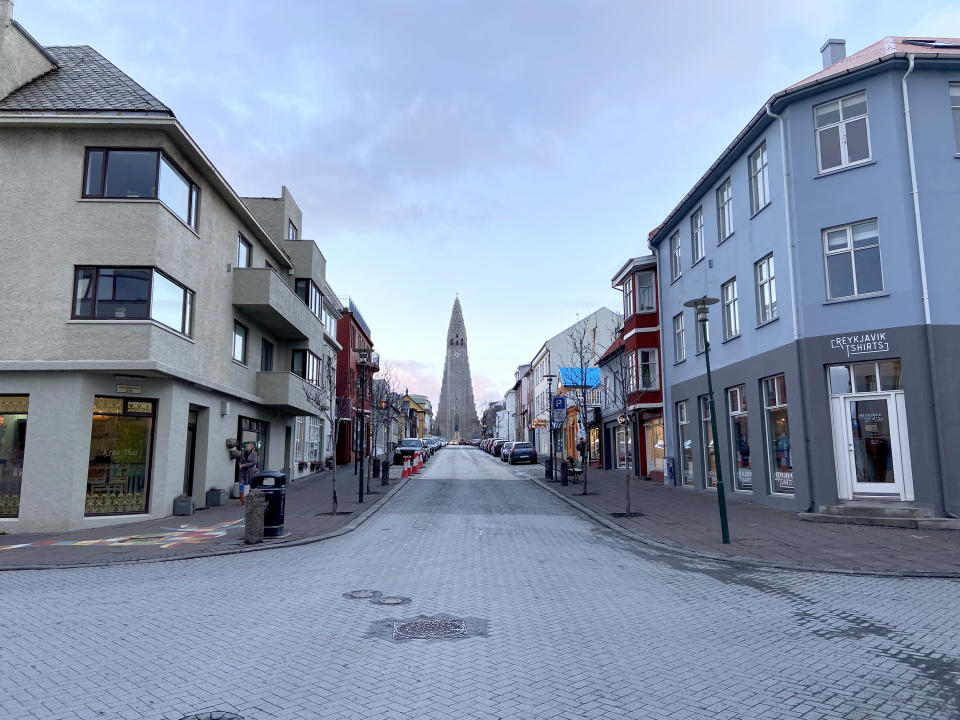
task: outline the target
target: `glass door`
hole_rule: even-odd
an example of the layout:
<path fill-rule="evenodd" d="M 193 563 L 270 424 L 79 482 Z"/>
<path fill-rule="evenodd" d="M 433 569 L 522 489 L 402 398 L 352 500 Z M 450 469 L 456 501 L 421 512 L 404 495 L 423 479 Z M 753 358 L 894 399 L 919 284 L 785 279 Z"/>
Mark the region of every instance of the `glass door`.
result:
<path fill-rule="evenodd" d="M 896 407 L 892 407 L 891 396 L 878 394 L 849 397 L 845 399 L 848 423 L 848 447 L 853 493 L 876 494 L 895 494 L 902 497 L 903 481 Z"/>

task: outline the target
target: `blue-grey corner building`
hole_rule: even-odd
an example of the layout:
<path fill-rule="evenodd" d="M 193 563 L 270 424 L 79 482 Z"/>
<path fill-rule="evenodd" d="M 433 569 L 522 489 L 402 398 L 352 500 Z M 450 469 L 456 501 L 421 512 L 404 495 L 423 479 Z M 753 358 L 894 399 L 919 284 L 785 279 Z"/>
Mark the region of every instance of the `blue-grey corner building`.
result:
<path fill-rule="evenodd" d="M 960 100 L 960 40 L 888 37 L 846 58 L 843 40 L 828 40 L 821 49 L 824 70 L 772 96 L 650 237 L 660 275 L 666 445 L 675 484 L 703 490 L 715 487 L 719 462 L 727 489 L 741 498 L 796 512 L 838 512 L 867 502 L 938 517 L 960 516 Z M 682 303 L 705 295 L 720 299 L 711 309 L 708 328 L 720 446 L 712 447 L 702 338 L 693 311 Z"/>

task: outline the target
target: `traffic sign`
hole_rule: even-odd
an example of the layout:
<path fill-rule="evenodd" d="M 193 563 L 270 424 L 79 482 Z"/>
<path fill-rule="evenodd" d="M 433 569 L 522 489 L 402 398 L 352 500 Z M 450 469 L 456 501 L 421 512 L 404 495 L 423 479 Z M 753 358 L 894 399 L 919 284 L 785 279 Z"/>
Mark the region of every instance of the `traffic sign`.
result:
<path fill-rule="evenodd" d="M 552 408 L 555 410 L 566 410 L 566 396 L 554 396 L 552 399 Z"/>

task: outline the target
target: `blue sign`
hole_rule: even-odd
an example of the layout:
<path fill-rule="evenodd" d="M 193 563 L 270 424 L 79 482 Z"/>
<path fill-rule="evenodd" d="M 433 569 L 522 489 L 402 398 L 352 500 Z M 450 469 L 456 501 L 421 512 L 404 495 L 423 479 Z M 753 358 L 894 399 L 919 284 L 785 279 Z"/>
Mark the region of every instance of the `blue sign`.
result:
<path fill-rule="evenodd" d="M 552 408 L 555 410 L 566 410 L 566 396 L 556 396 L 552 398 Z"/>

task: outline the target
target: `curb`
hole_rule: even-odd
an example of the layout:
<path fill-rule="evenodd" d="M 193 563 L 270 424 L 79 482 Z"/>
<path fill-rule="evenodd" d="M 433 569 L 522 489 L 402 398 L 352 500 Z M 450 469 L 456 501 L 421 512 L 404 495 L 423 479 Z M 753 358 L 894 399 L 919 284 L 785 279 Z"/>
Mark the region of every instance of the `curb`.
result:
<path fill-rule="evenodd" d="M 528 475 L 530 480 L 598 523 L 628 539 L 635 541 L 657 550 L 695 559 L 716 561 L 731 565 L 760 569 L 870 577 L 901 578 L 960 579 L 960 572 L 913 571 L 891 570 L 862 570 L 825 567 L 766 561 L 735 555 L 725 555 L 712 552 L 698 550 L 664 539 L 627 529 L 569 496 L 550 486 L 542 480 Z"/>
<path fill-rule="evenodd" d="M 249 546 L 233 547 L 212 551 L 161 557 L 130 558 L 108 561 L 97 561 L 40 565 L 28 565 L 0 567 L 0 572 L 34 570 L 50 570 L 105 567 L 189 560 L 279 549 L 311 544 L 343 535 L 355 530 L 374 514 L 408 482 L 410 478 L 398 478 L 398 482 L 385 494 L 342 527 L 321 535 L 278 542 L 269 544 L 265 543 Z"/>

